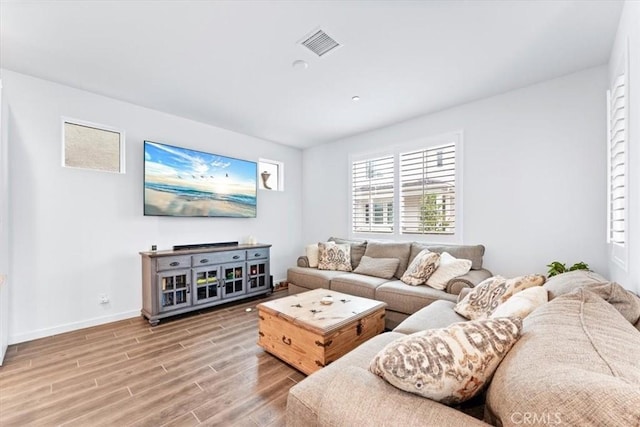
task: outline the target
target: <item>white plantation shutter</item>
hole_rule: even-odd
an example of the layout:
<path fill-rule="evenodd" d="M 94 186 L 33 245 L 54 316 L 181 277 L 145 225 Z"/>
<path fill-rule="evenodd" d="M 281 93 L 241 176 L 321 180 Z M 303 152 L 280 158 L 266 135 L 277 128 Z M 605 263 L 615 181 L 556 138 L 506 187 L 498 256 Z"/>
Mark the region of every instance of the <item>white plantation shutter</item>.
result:
<path fill-rule="evenodd" d="M 357 232 L 393 233 L 394 159 L 393 155 L 352 162 L 352 230 Z"/>
<path fill-rule="evenodd" d="M 626 91 L 625 76 L 621 75 L 615 80 L 612 90 L 608 91 L 608 175 L 608 215 L 607 224 L 608 234 L 607 239 L 609 243 L 624 246 L 626 233 L 627 197 L 627 182 L 628 178 L 627 163 L 626 114 L 626 104 L 625 95 Z"/>
<path fill-rule="evenodd" d="M 456 144 L 450 144 L 418 150 L 400 154 L 400 208 L 401 234 L 454 234 L 456 229 L 455 219 L 456 199 Z"/>

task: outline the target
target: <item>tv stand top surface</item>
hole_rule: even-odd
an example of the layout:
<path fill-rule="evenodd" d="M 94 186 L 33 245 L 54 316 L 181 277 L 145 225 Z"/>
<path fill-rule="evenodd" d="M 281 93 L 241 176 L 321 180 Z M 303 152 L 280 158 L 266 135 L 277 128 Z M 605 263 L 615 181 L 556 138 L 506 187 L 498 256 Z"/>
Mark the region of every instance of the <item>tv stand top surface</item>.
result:
<path fill-rule="evenodd" d="M 210 246 L 203 244 L 206 246 L 199 246 L 186 249 L 181 249 L 175 250 L 175 249 L 152 251 L 146 251 L 140 252 L 140 255 L 151 257 L 159 257 L 175 255 L 184 255 L 200 253 L 215 252 L 219 252 L 233 250 L 249 250 L 259 248 L 268 248 L 272 246 L 271 244 L 263 244 L 259 243 L 253 244 L 240 244 L 236 242 L 236 245 L 222 246 Z"/>
<path fill-rule="evenodd" d="M 174 251 L 183 250 L 197 249 L 206 248 L 229 247 L 239 246 L 239 241 L 228 241 L 230 242 L 225 242 L 203 243 L 194 244 L 178 245 L 174 245 L 173 248 Z"/>

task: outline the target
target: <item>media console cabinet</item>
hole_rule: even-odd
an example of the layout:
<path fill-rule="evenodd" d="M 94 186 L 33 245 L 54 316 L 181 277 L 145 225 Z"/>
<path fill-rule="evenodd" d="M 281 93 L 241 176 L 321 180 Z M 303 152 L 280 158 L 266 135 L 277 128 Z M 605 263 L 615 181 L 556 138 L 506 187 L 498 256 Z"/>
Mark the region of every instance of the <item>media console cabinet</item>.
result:
<path fill-rule="evenodd" d="M 254 296 L 270 292 L 270 244 L 256 244 L 248 245 L 240 244 L 232 246 L 199 248 L 195 249 L 140 252 L 142 259 L 142 295 L 143 305 L 141 313 L 154 327 L 163 318 Z"/>

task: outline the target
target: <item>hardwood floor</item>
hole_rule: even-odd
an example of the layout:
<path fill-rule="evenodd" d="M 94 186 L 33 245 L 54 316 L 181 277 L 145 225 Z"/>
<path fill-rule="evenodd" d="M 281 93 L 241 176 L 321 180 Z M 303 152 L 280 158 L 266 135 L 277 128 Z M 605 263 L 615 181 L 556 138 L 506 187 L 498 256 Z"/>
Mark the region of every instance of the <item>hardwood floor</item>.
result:
<path fill-rule="evenodd" d="M 272 296 L 165 321 L 153 328 L 141 317 L 121 321 L 10 346 L 0 373 L 0 425 L 4 427 L 32 425 L 61 426 L 189 426 L 200 425 L 283 426 L 287 394 L 290 387 L 305 376 L 256 346 L 258 321 L 255 305 L 264 300 L 285 296 L 287 292 L 279 292 Z"/>

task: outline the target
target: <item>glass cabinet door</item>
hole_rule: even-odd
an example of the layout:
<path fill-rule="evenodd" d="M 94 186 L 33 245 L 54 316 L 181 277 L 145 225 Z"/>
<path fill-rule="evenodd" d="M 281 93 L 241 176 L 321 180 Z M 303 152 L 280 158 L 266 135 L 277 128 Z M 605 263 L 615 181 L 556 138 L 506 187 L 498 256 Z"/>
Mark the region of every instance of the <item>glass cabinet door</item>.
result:
<path fill-rule="evenodd" d="M 268 268 L 266 263 L 263 259 L 262 261 L 254 261 L 248 263 L 248 276 L 247 285 L 249 293 L 266 289 L 269 285 L 269 275 Z"/>
<path fill-rule="evenodd" d="M 245 293 L 245 263 L 240 264 L 233 264 L 225 265 L 222 267 L 224 282 L 223 290 L 224 292 L 223 296 L 226 297 L 236 295 L 240 295 Z"/>
<path fill-rule="evenodd" d="M 213 301 L 217 300 L 221 298 L 221 289 L 220 270 L 219 266 L 210 266 L 196 269 L 193 272 L 193 286 L 194 304 L 196 304 Z"/>
<path fill-rule="evenodd" d="M 158 275 L 160 306 L 160 311 L 167 311 L 191 305 L 190 296 L 191 291 L 190 286 L 190 270 L 177 270 L 175 271 L 163 272 Z"/>

